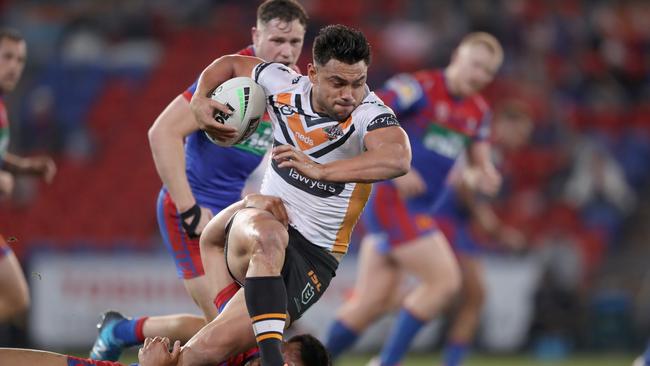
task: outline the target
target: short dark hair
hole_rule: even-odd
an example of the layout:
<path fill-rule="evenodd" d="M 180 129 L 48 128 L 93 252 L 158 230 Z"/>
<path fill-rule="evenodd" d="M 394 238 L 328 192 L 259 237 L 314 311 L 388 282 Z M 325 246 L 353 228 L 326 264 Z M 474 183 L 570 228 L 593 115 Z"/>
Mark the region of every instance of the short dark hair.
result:
<path fill-rule="evenodd" d="M 310 334 L 302 334 L 291 337 L 286 343 L 291 343 L 295 342 L 300 344 L 300 355 L 303 365 L 308 366 L 331 366 L 332 364 L 330 356 L 327 350 L 319 340 Z"/>
<path fill-rule="evenodd" d="M 21 33 L 17 30 L 12 28 L 6 28 L 2 27 L 1 29 L 0 27 L 0 42 L 4 40 L 6 38 L 16 42 L 22 41 L 25 39 L 24 38 Z"/>
<path fill-rule="evenodd" d="M 301 4 L 293 0 L 267 0 L 258 7 L 257 12 L 257 20 L 263 23 L 267 23 L 273 19 L 278 19 L 285 22 L 291 22 L 296 19 L 306 28 L 308 16 Z"/>
<path fill-rule="evenodd" d="M 339 25 L 329 25 L 321 29 L 318 35 L 315 39 L 313 47 L 313 58 L 316 64 L 321 65 L 325 65 L 331 58 L 351 65 L 363 60 L 368 66 L 371 60 L 370 45 L 363 33 L 359 30 L 338 24 Z"/>

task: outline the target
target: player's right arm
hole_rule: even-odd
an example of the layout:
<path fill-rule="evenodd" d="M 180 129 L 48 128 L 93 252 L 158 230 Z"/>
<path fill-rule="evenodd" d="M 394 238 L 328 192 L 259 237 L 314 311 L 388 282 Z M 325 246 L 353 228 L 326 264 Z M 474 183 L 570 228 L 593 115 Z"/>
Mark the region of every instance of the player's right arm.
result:
<path fill-rule="evenodd" d="M 187 212 L 197 204 L 193 195 L 187 178 L 184 145 L 184 138 L 199 129 L 191 113 L 188 101 L 180 94 L 167 106 L 154 122 L 148 132 L 149 142 L 157 172 L 170 195 L 179 213 Z M 191 236 L 198 236 L 213 215 L 209 209 L 200 207 L 200 219 L 193 231 L 187 233 Z"/>
<path fill-rule="evenodd" d="M 232 78 L 240 76 L 250 77 L 255 66 L 263 62 L 260 58 L 236 55 L 229 55 L 218 58 L 201 73 L 196 90 L 190 103 L 190 107 L 200 128 L 209 132 L 217 139 L 230 139 L 236 135 L 236 129 L 217 122 L 214 118 L 214 114 L 218 111 L 228 114 L 232 113 L 226 106 L 211 99 L 209 95 L 212 90 L 226 81 Z"/>

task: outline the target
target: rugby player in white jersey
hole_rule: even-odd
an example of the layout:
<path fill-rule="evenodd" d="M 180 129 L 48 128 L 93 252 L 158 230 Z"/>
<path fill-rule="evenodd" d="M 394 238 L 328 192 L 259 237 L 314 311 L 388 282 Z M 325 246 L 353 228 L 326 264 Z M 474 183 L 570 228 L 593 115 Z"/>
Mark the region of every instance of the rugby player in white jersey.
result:
<path fill-rule="evenodd" d="M 369 183 L 401 176 L 409 170 L 411 156 L 408 139 L 392 112 L 366 85 L 367 71 L 370 60 L 370 46 L 361 32 L 339 25 L 322 28 L 314 43 L 313 64 L 309 64 L 307 77 L 300 75 L 283 65 L 245 56 L 224 56 L 203 71 L 190 106 L 202 128 L 214 134 L 227 133 L 229 129 L 213 120 L 215 111 L 229 113 L 228 108 L 206 97 L 212 88 L 235 76 L 250 76 L 264 88 L 273 125 L 275 142 L 271 164 L 266 172 L 261 195 L 252 195 L 222 211 L 209 223 L 201 237 L 202 258 L 225 254 L 230 275 L 244 285 L 218 317 L 195 335 L 182 350 L 179 365 L 200 365 L 218 362 L 257 343 L 263 358 L 271 366 L 285 364 L 279 348 L 285 326 L 296 320 L 321 297 L 335 273 L 339 260 L 347 250 L 352 230 L 370 193 Z M 220 272 L 205 268 L 208 279 Z"/>

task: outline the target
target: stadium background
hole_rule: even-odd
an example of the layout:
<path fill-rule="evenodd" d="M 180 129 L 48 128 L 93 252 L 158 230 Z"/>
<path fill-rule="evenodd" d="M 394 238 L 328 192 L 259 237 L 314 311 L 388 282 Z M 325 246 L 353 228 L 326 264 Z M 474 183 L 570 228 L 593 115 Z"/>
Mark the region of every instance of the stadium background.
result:
<path fill-rule="evenodd" d="M 477 344 L 482 351 L 528 353 L 541 360 L 560 360 L 574 352 L 640 352 L 650 334 L 650 272 L 646 261 L 650 254 L 650 62 L 650 4 L 646 1 L 462 1 L 350 0 L 343 3 L 320 0 L 301 0 L 311 17 L 299 66 L 305 71 L 314 35 L 323 24 L 341 23 L 358 27 L 367 35 L 374 50 L 368 85 L 375 87 L 395 73 L 445 65 L 454 46 L 465 33 L 475 30 L 491 31 L 504 45 L 506 58 L 498 79 L 485 93 L 495 109 L 512 100 L 526 104 L 536 124 L 532 142 L 507 165 L 505 187 L 496 204 L 502 218 L 527 233 L 529 248 L 517 254 L 491 250 L 488 266 L 488 308 Z M 24 332 L 19 325 L 1 329 L 2 344 L 56 349 L 89 347 L 99 311 L 114 306 L 134 315 L 192 309 L 159 238 L 155 218 L 155 199 L 160 185 L 148 147 L 146 131 L 163 107 L 195 79 L 201 69 L 217 56 L 234 52 L 250 43 L 250 26 L 254 24 L 257 1 L 58 1 L 0 0 L 0 22 L 18 28 L 28 40 L 28 64 L 18 89 L 6 98 L 12 124 L 12 151 L 23 154 L 49 153 L 55 157 L 60 171 L 50 187 L 28 178 L 19 179 L 13 199 L 0 203 L 0 230 L 23 262 L 35 300 Z M 355 253 L 351 253 L 327 303 L 331 308 L 350 287 Z M 323 305 L 302 328 L 319 333 L 328 319 Z M 418 350 L 433 351 L 436 329 L 418 342 Z M 360 349 L 373 350 L 373 339 L 365 339 Z"/>

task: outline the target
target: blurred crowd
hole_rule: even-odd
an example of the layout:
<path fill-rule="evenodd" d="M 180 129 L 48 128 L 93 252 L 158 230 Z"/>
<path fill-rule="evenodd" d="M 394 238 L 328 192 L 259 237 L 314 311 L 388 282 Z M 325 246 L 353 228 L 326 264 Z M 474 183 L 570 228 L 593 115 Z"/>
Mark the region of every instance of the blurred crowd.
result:
<path fill-rule="evenodd" d="M 633 218 L 646 212 L 650 203 L 650 45 L 650 4 L 646 1 L 547 1 L 504 0 L 491 2 L 472 0 L 461 1 L 349 0 L 342 7 L 325 0 L 303 0 L 311 17 L 300 67 L 304 70 L 311 57 L 308 50 L 314 35 L 323 24 L 342 23 L 361 28 L 368 36 L 374 50 L 369 82 L 375 88 L 394 73 L 447 65 L 452 50 L 463 35 L 476 29 L 492 33 L 503 43 L 506 59 L 497 80 L 485 94 L 496 112 L 515 102 L 532 117 L 535 127 L 530 145 L 506 156 L 503 166 L 505 184 L 495 204 L 503 220 L 524 233 L 530 251 L 536 251 L 547 262 L 548 274 L 539 293 L 539 313 L 580 314 L 575 304 L 597 289 L 607 258 L 642 240 L 644 222 Z M 207 64 L 211 58 L 238 50 L 250 42 L 250 26 L 254 23 L 257 1 L 126 1 L 20 1 L 0 0 L 0 21 L 20 29 L 28 40 L 29 56 L 26 74 L 19 90 L 7 99 L 13 123 L 12 148 L 25 154 L 49 150 L 62 161 L 83 161 L 92 166 L 106 154 L 89 122 L 107 84 L 117 79 L 133 89 L 132 98 L 156 78 L 163 78 L 169 92 L 152 109 L 151 119 L 138 121 L 146 129 L 162 106 L 195 79 L 201 63 Z M 165 73 L 153 72 L 165 63 L 167 45 L 183 36 L 192 41 L 188 57 L 201 60 L 190 68 L 171 68 Z M 577 325 L 571 316 L 538 317 L 537 331 L 574 332 Z M 155 235 L 153 191 L 142 193 L 141 203 L 150 207 L 151 226 L 139 228 L 150 237 Z M 37 190 L 25 181 L 14 200 L 29 202 L 35 199 Z M 0 204 L 3 218 L 21 219 L 7 213 L 16 207 L 4 202 Z M 144 133 L 138 150 L 130 153 L 149 155 Z M 37 227 L 25 237 L 48 236 Z M 83 238 L 93 244 L 92 234 Z M 152 186 L 159 184 L 152 173 Z"/>

